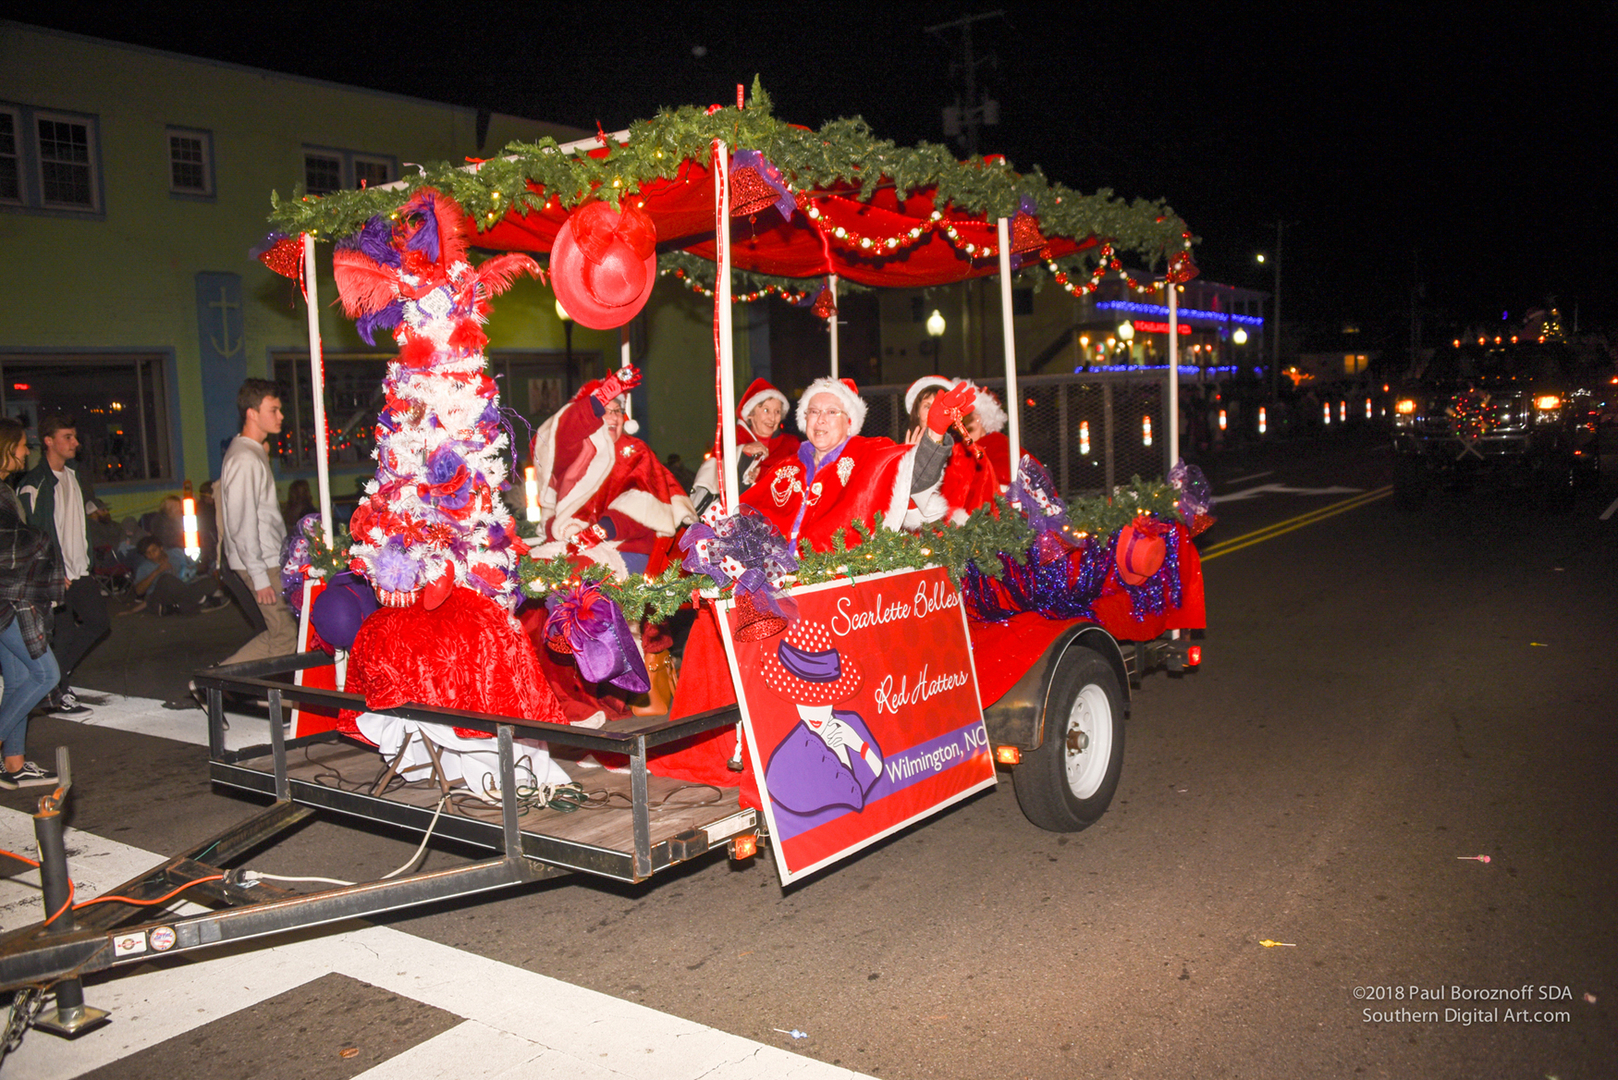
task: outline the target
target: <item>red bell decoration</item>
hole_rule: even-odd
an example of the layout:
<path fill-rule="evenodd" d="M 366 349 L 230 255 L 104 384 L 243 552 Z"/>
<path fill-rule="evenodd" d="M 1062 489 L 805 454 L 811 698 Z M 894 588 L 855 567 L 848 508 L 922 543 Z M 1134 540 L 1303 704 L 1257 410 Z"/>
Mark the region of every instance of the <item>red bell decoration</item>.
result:
<path fill-rule="evenodd" d="M 1019 211 L 1013 218 L 1011 224 L 1011 254 L 1018 255 L 1039 250 L 1046 245 L 1046 239 L 1041 234 L 1036 217 Z"/>
<path fill-rule="evenodd" d="M 295 281 L 301 281 L 303 273 L 303 246 L 301 238 L 273 232 L 260 247 L 254 249 L 253 253 L 263 264 L 274 272 Z"/>
<path fill-rule="evenodd" d="M 1199 275 L 1200 271 L 1188 250 L 1182 250 L 1170 259 L 1166 275 L 1167 280 L 1173 284 L 1181 284 L 1191 280 Z"/>
<path fill-rule="evenodd" d="M 735 596 L 738 621 L 733 633 L 734 638 L 741 641 L 755 641 L 775 636 L 788 626 L 788 620 L 758 607 L 748 592 L 738 589 Z"/>
<path fill-rule="evenodd" d="M 835 299 L 829 287 L 823 287 L 812 305 L 812 312 L 818 319 L 829 319 L 835 317 L 838 311 Z"/>
<path fill-rule="evenodd" d="M 748 166 L 736 170 L 730 174 L 731 194 L 731 214 L 736 217 L 745 216 L 752 217 L 774 204 L 779 196 L 777 191 L 768 184 L 755 168 Z"/>

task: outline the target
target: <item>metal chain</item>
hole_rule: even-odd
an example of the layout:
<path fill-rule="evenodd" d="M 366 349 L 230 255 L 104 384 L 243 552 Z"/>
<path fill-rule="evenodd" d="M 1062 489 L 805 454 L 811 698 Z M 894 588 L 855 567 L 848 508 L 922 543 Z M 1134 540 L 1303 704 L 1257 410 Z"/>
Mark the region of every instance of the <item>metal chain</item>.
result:
<path fill-rule="evenodd" d="M 8 1055 L 19 1047 L 26 1032 L 34 1023 L 45 1003 L 45 994 L 37 987 L 30 986 L 18 990 L 12 1000 L 8 1017 L 0 1043 L 0 1068 Z"/>

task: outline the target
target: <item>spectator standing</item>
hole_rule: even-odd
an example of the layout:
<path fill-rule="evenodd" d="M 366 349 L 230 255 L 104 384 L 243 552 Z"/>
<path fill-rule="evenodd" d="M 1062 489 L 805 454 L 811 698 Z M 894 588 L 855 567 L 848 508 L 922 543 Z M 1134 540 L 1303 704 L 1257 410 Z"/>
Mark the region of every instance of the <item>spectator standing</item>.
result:
<path fill-rule="evenodd" d="M 266 379 L 247 379 L 239 390 L 237 403 L 242 427 L 226 450 L 216 490 L 216 510 L 220 541 L 220 579 L 240 605 L 257 634 L 222 663 L 236 663 L 293 652 L 296 644 L 296 626 L 290 610 L 282 600 L 279 588 L 280 558 L 286 532 L 266 444 L 267 439 L 281 431 L 283 415 L 277 384 Z"/>
<path fill-rule="evenodd" d="M 28 714 L 55 687 L 60 673 L 48 643 L 51 608 L 66 596 L 67 583 L 55 545 L 45 533 L 26 524 L 23 507 L 8 484 L 0 483 L 0 673 L 5 681 L 0 704 L 0 789 L 56 785 L 58 776 L 24 757 Z M 28 455 L 26 430 L 19 421 L 0 417 L 0 480 L 24 469 Z"/>
<path fill-rule="evenodd" d="M 98 582 L 91 574 L 91 551 L 88 539 L 86 497 L 73 464 L 80 445 L 74 422 L 60 413 L 44 417 L 38 426 L 43 452 L 40 463 L 21 478 L 17 493 L 28 515 L 27 523 L 56 542 L 68 581 L 64 610 L 57 615 L 51 646 L 60 672 L 58 686 L 50 693 L 49 710 L 53 716 L 68 718 L 82 717 L 93 711 L 78 701 L 67 683 L 80 660 L 110 631 L 110 616 Z"/>

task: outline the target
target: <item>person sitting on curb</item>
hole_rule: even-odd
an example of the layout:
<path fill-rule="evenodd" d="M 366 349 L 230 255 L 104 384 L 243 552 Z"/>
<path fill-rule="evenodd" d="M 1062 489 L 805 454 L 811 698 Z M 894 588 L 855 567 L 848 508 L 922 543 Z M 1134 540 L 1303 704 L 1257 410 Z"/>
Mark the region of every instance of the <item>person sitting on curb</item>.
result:
<path fill-rule="evenodd" d="M 219 594 L 217 582 L 210 576 L 198 576 L 195 566 L 181 549 L 165 549 L 155 537 L 146 536 L 137 545 L 142 557 L 134 572 L 133 592 L 155 608 L 157 614 L 192 614 L 229 605 L 229 600 Z"/>

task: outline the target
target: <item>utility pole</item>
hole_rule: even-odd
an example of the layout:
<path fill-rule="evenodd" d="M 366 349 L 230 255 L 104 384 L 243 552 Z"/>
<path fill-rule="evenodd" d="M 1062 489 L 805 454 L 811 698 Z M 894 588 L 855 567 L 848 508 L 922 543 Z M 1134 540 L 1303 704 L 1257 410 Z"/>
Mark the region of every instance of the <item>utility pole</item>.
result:
<path fill-rule="evenodd" d="M 980 60 L 975 56 L 972 32 L 972 23 L 1004 16 L 1004 9 L 993 11 L 971 15 L 949 22 L 926 27 L 924 33 L 941 35 L 943 31 L 960 28 L 962 40 L 962 73 L 964 81 L 964 103 L 958 98 L 955 106 L 944 108 L 944 131 L 945 135 L 961 137 L 967 156 L 975 156 L 980 153 L 979 132 L 981 126 L 998 124 L 998 102 L 991 100 L 979 101 L 975 69 L 981 63 L 995 61 L 993 55 Z"/>
<path fill-rule="evenodd" d="M 1276 233 L 1276 242 L 1274 262 L 1273 325 L 1271 329 L 1271 397 L 1278 400 L 1279 392 L 1281 341 L 1281 317 L 1282 311 L 1281 296 L 1284 229 L 1289 225 L 1296 225 L 1300 222 L 1287 222 L 1278 219 L 1275 223 Z M 1260 255 L 1260 262 L 1264 261 Z"/>

